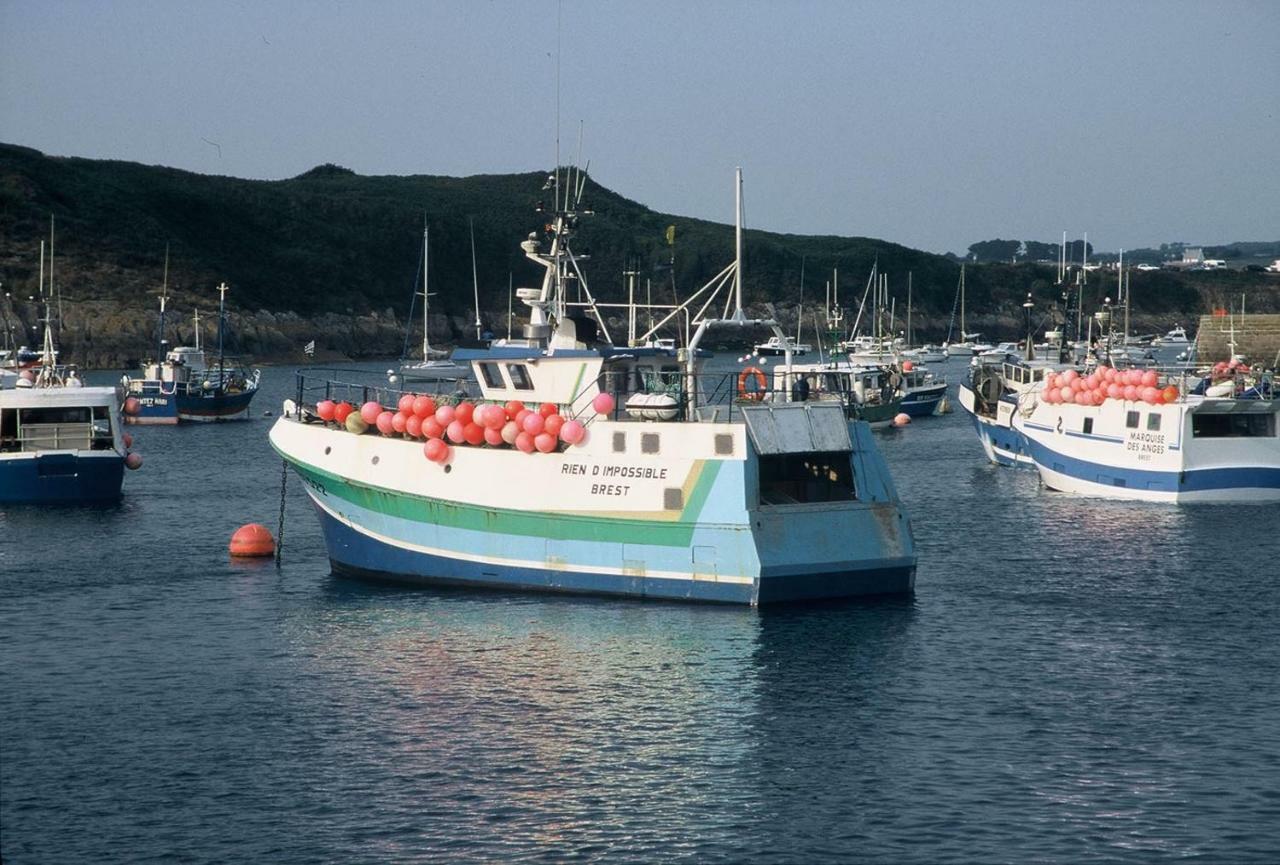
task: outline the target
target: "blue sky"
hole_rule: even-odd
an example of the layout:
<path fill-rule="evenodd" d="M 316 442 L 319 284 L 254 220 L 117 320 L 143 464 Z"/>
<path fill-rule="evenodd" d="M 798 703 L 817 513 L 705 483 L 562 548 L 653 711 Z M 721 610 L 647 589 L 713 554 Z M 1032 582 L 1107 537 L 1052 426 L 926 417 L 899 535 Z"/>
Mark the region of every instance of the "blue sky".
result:
<path fill-rule="evenodd" d="M 723 221 L 732 220 L 732 170 L 743 166 L 748 225 L 780 232 L 872 236 L 932 251 L 958 251 L 990 237 L 1055 241 L 1064 229 L 1106 251 L 1178 241 L 1204 243 L 1280 239 L 1280 2 L 584 2 L 162 2 L 59 0 L 0 0 L 0 139 L 54 154 L 120 159 L 240 177 L 280 179 L 330 161 L 366 174 L 480 174 L 546 169 L 555 158 L 556 60 L 559 56 L 561 154 L 574 157 L 581 124 L 584 154 L 597 181 L 658 211 Z"/>

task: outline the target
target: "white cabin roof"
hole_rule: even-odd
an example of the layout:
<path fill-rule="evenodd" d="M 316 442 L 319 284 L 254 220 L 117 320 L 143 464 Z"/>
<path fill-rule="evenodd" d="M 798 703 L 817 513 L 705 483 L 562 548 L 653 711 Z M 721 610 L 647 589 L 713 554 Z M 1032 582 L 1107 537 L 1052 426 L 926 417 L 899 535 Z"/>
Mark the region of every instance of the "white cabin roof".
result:
<path fill-rule="evenodd" d="M 69 407 L 106 407 L 114 409 L 118 404 L 116 388 L 107 386 L 90 387 L 22 388 L 7 389 L 0 392 L 0 408 Z"/>

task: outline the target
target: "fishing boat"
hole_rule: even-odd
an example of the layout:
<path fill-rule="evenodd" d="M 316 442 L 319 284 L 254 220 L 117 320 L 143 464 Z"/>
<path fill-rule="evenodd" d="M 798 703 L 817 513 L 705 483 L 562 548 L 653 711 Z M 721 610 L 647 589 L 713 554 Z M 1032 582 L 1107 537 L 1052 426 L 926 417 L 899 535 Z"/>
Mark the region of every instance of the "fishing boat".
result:
<path fill-rule="evenodd" d="M 903 359 L 896 368 L 900 380 L 899 389 L 902 395 L 900 407 L 902 411 L 912 417 L 926 417 L 940 412 L 948 387 L 946 379 L 938 376 L 922 363 Z"/>
<path fill-rule="evenodd" d="M 1042 483 L 1051 489 L 1088 496 L 1159 502 L 1280 502 L 1280 441 L 1276 429 L 1280 403 L 1273 399 L 1186 394 L 1185 379 L 1180 386 L 1160 377 L 1156 371 L 1105 369 L 1102 392 L 1121 396 L 1096 396 L 1098 388 L 1083 387 L 1075 398 L 1065 396 L 1072 389 L 1051 378 L 1023 396 L 1013 417 L 1014 429 L 1023 434 Z"/>
<path fill-rule="evenodd" d="M 140 467 L 140 455 L 127 453 L 126 439 L 121 430 L 119 395 L 114 387 L 86 387 L 74 369 L 57 366 L 53 337 L 51 291 L 44 291 L 44 247 L 41 243 L 41 295 L 45 299 L 44 342 L 40 365 L 0 379 L 0 504 L 85 504 L 108 503 L 120 499 L 124 467 Z"/>
<path fill-rule="evenodd" d="M 399 382 L 410 383 L 456 381 L 470 375 L 468 366 L 451 359 L 448 351 L 432 347 L 429 338 L 429 298 L 433 296 L 429 289 L 429 227 L 424 223 L 423 237 L 422 276 L 421 292 L 415 290 L 415 297 L 422 297 L 422 325 L 423 329 L 422 356 L 420 360 L 402 360 L 397 373 L 392 371 L 392 376 L 398 376 Z"/>
<path fill-rule="evenodd" d="M 272 445 L 303 480 L 320 518 L 331 563 L 337 573 L 398 581 L 747 604 L 912 591 L 917 560 L 911 526 L 867 425 L 848 422 L 840 406 L 765 398 L 740 375 L 713 375 L 702 370 L 698 345 L 710 330 L 768 327 L 781 338 L 776 322 L 746 318 L 741 307 L 742 247 L 740 174 L 734 261 L 633 345 L 614 345 L 601 309 L 573 260 L 571 245 L 581 210 L 582 180 L 563 182 L 557 170 L 550 185 L 557 199 L 551 213 L 540 215 L 547 231 L 523 241 L 524 254 L 546 271 L 537 295 L 519 295 L 531 312 L 521 341 L 454 352 L 472 368 L 484 402 L 455 404 L 448 398 L 351 389 L 306 370 L 270 435 Z M 722 320 L 695 315 L 689 344 L 677 352 L 642 345 L 668 320 L 688 310 L 717 309 L 716 295 L 731 284 L 732 315 Z M 673 389 L 677 409 L 671 418 L 637 419 L 624 406 L 652 384 Z M 358 434 L 364 421 L 333 403 L 347 393 L 360 397 L 384 435 Z M 399 412 L 377 411 L 395 398 Z"/>
<path fill-rule="evenodd" d="M 1184 349 L 1192 343 L 1185 329 L 1179 325 L 1171 329 L 1163 336 L 1157 337 L 1153 340 L 1152 344 L 1159 347 L 1175 347 Z"/>
<path fill-rule="evenodd" d="M 900 378 L 889 367 L 860 365 L 847 361 L 830 361 L 822 363 L 778 365 L 774 368 L 771 388 L 765 402 L 785 396 L 790 400 L 814 403 L 831 403 L 840 405 L 849 419 L 863 422 L 874 428 L 889 426 L 897 415 L 904 411 L 904 395 L 899 389 Z"/>
<path fill-rule="evenodd" d="M 136 399 L 139 411 L 125 416 L 129 424 L 152 425 L 176 424 L 180 422 L 209 422 L 247 418 L 250 403 L 259 388 L 261 373 L 258 369 L 249 370 L 238 359 L 225 354 L 225 295 L 229 288 L 223 283 L 218 286 L 219 296 L 218 354 L 215 365 L 209 365 L 200 343 L 200 318 L 198 309 L 194 314 L 195 346 L 179 346 L 166 351 L 163 336 L 166 294 L 161 295 L 159 359 L 144 363 L 140 377 L 124 376 L 121 383 L 128 395 Z"/>

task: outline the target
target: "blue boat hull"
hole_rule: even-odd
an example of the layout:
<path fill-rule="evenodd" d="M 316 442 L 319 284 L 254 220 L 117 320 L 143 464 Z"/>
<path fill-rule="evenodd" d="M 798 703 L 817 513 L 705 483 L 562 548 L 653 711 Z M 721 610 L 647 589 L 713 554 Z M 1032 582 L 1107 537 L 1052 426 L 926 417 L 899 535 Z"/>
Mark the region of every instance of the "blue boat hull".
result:
<path fill-rule="evenodd" d="M 189 421 L 204 422 L 234 419 L 247 414 L 251 401 L 257 390 L 247 390 L 239 393 L 206 396 L 202 395 L 187 395 L 179 393 L 177 397 L 177 415 L 180 420 Z"/>
<path fill-rule="evenodd" d="M 912 417 L 926 417 L 935 414 L 939 404 L 946 393 L 946 385 L 940 385 L 936 388 L 909 393 L 904 397 L 900 409 Z"/>
<path fill-rule="evenodd" d="M 81 456 L 74 453 L 57 452 L 37 455 L 25 454 L 0 460 L 0 504 L 66 504 L 111 502 L 120 499 L 124 465 L 123 458 L 114 452 Z"/>
<path fill-rule="evenodd" d="M 751 583 L 725 583 L 712 580 L 657 578 L 628 574 L 504 566 L 500 568 L 485 562 L 430 554 L 387 544 L 357 531 L 317 504 L 316 508 L 334 572 L 343 575 L 409 585 L 448 585 L 507 590 L 534 591 L 734 604 L 778 603 L 854 596 L 910 593 L 914 588 L 915 566 L 905 564 L 867 570 L 809 574 L 766 573 Z"/>

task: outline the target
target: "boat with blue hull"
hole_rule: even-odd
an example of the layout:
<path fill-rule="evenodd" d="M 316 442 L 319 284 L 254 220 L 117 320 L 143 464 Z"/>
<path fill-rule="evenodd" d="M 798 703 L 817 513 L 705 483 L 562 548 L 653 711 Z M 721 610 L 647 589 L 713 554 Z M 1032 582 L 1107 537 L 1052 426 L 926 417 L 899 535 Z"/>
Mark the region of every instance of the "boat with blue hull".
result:
<path fill-rule="evenodd" d="M 1014 428 L 1013 419 L 1019 404 L 1019 395 L 1033 388 L 1063 364 L 1006 356 L 1001 360 L 988 359 L 972 364 L 968 379 L 960 383 L 957 400 L 972 422 L 982 448 L 989 461 L 1000 466 L 1030 468 L 1033 464 L 1026 441 L 1021 433 Z"/>
<path fill-rule="evenodd" d="M 227 287 L 225 282 L 218 287 L 220 297 L 217 360 L 210 366 L 200 343 L 200 317 L 197 309 L 194 318 L 195 345 L 166 349 L 167 343 L 163 338 L 166 296 L 161 294 L 159 361 L 144 363 L 141 377 L 124 376 L 121 383 L 128 395 L 135 398 L 138 411 L 126 417 L 127 423 L 146 425 L 172 425 L 181 422 L 210 422 L 247 418 L 250 404 L 258 389 L 261 370 L 251 370 L 224 352 L 225 300 Z"/>
<path fill-rule="evenodd" d="M 141 465 L 138 455 L 129 455 L 120 422 L 120 397 L 115 387 L 86 387 L 73 369 L 56 366 L 52 325 L 52 290 L 44 290 L 44 249 L 41 245 L 41 295 L 45 302 L 44 341 L 41 365 L 0 380 L 0 504 L 100 504 L 119 500 L 126 459 L 132 468 Z"/>
<path fill-rule="evenodd" d="M 1041 391 L 1026 394 L 1013 425 L 1024 437 L 1043 484 L 1052 489 L 1089 496 L 1162 502 L 1280 502 L 1280 440 L 1277 421 L 1280 404 L 1272 400 L 1181 396 L 1166 404 L 1110 398 L 1098 406 L 1048 402 Z"/>
<path fill-rule="evenodd" d="M 901 379 L 899 388 L 902 394 L 901 411 L 914 418 L 926 417 L 938 414 L 947 392 L 947 382 L 919 363 L 905 361 L 896 368 Z"/>
<path fill-rule="evenodd" d="M 868 426 L 847 420 L 842 406 L 738 396 L 730 376 L 704 374 L 698 345 L 710 328 L 767 326 L 782 335 L 774 322 L 747 319 L 741 311 L 741 230 L 734 263 L 685 302 L 717 307 L 710 299 L 732 279 L 736 313 L 726 320 L 694 318 L 697 328 L 687 347 L 677 350 L 654 346 L 648 333 L 613 345 L 607 323 L 569 252 L 581 191 L 562 197 L 557 185 L 557 208 L 544 245 L 536 235 L 522 243 L 526 256 L 546 269 L 541 289 L 520 294 L 531 310 L 523 336 L 484 348 L 455 350 L 454 359 L 469 363 L 485 403 L 466 412 L 508 412 L 502 435 L 471 446 L 450 431 L 451 447 L 441 437 L 416 438 L 411 434 L 363 435 L 321 417 L 343 393 L 392 402 L 402 394 L 369 390 L 300 372 L 298 391 L 272 429 L 270 442 L 302 479 L 319 515 L 332 567 L 337 572 L 394 581 L 758 605 L 776 602 L 913 591 L 917 557 L 911 527 Z M 565 420 L 560 441 L 538 435 L 538 446 L 506 433 L 511 427 L 539 428 L 523 401 Z M 675 403 L 658 411 L 633 399 L 656 386 Z"/>

